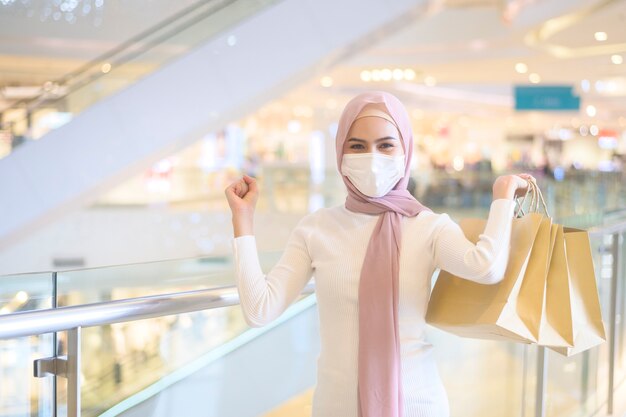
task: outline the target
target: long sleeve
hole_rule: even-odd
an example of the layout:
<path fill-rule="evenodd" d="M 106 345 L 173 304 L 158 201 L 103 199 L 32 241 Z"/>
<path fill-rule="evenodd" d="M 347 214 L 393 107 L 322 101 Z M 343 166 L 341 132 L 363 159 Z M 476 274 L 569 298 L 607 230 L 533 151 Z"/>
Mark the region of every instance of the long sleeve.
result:
<path fill-rule="evenodd" d="M 282 314 L 292 302 L 296 299 L 312 276 L 312 262 L 307 248 L 305 236 L 307 230 L 301 221 L 292 232 L 289 238 L 285 249 L 278 263 L 265 275 L 261 268 L 257 250 L 255 237 L 251 235 L 240 236 L 232 240 L 234 256 L 235 276 L 241 305 L 247 324 L 253 327 L 260 327 L 269 323 Z"/>
<path fill-rule="evenodd" d="M 442 220 L 435 233 L 433 246 L 435 263 L 436 267 L 447 271 L 457 276 L 483 284 L 495 284 L 502 280 L 508 261 L 510 249 L 510 240 L 515 201 L 507 199 L 496 199 L 491 204 L 485 229 L 475 244 L 466 238 L 460 226 L 449 218 L 447 214 L 442 214 Z"/>

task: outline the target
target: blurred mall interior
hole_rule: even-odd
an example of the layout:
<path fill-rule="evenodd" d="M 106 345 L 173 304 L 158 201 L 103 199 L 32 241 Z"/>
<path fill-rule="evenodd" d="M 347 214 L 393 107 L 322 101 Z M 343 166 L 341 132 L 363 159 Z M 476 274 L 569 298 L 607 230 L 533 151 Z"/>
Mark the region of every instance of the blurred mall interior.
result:
<path fill-rule="evenodd" d="M 236 295 L 231 243 L 233 231 L 224 189 L 244 173 L 256 177 L 261 191 L 254 232 L 265 272 L 278 261 L 291 230 L 305 214 L 343 203 L 347 193 L 336 168 L 335 135 L 340 112 L 351 98 L 366 90 L 385 90 L 397 96 L 408 109 L 414 134 L 413 195 L 423 204 L 458 221 L 467 217 L 486 217 L 492 198 L 492 184 L 499 175 L 527 172 L 536 177 L 554 221 L 572 228 L 588 229 L 607 342 L 569 358 L 530 344 L 460 338 L 429 326 L 428 333 L 449 398 L 452 417 L 581 417 L 626 415 L 626 245 L 626 0 L 86 0 L 0 0 L 0 257 L 0 417 L 53 416 L 310 416 L 319 344 L 319 326 L 314 293 L 305 293 L 271 326 L 249 328 L 236 301 L 215 302 Z M 77 378 L 33 376 L 34 360 L 64 355 L 74 358 L 78 347 Z M 159 315 L 146 304 L 163 296 Z M 142 304 L 148 313 L 131 313 Z"/>

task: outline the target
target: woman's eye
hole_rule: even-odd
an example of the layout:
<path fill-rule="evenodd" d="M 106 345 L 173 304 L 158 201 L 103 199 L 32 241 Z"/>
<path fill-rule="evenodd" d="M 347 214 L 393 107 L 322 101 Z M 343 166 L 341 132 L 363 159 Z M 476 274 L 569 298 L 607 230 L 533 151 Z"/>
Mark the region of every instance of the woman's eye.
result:
<path fill-rule="evenodd" d="M 380 148 L 385 149 L 390 149 L 394 147 L 394 145 L 390 143 L 384 143 L 380 145 Z"/>
<path fill-rule="evenodd" d="M 354 144 L 350 146 L 350 149 L 364 149 L 363 145 L 359 144 Z"/>

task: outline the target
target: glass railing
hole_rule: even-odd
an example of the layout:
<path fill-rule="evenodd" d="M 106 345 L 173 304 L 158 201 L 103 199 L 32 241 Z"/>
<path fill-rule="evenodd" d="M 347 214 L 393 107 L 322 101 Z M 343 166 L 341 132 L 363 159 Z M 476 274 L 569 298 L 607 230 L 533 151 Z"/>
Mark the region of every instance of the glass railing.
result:
<path fill-rule="evenodd" d="M 0 111 L 4 118 L 0 120 L 0 133 L 9 134 L 12 149 L 27 141 L 39 139 L 49 131 L 61 126 L 90 106 L 108 96 L 128 86 L 238 23 L 280 0 L 201 0 L 137 35 L 113 49 L 58 79 L 47 82 L 35 98 L 19 101 Z M 0 154 L 1 158 L 7 154 Z"/>
<path fill-rule="evenodd" d="M 235 294 L 231 259 L 203 257 L 70 271 L 0 277 L 0 388 L 0 416 L 51 416 L 54 408 L 59 416 L 72 414 L 65 378 L 33 378 L 33 360 L 66 355 L 73 344 L 64 328 L 74 328 L 82 320 L 80 335 L 80 394 L 82 416 L 147 416 L 159 413 L 192 416 L 309 416 L 319 336 L 315 298 L 303 295 L 283 316 L 264 328 L 248 328 L 236 301 L 218 302 L 225 288 Z M 546 380 L 540 371 L 539 347 L 521 344 L 465 339 L 430 328 L 427 336 L 435 346 L 438 365 L 450 399 L 452 414 L 470 417 L 521 416 L 590 417 L 609 405 L 609 394 L 626 381 L 625 351 L 624 292 L 626 285 L 624 237 L 626 215 L 613 212 L 603 216 L 609 228 L 592 230 L 590 234 L 603 315 L 607 325 L 608 342 L 569 359 L 546 350 Z M 274 265 L 280 253 L 261 256 L 264 271 Z M 57 317 L 71 318 L 73 324 L 64 327 Z M 37 330 L 30 331 L 16 326 L 16 322 Z M 44 324 L 50 324 L 48 333 L 41 330 Z M 615 224 L 622 224 L 620 229 L 609 229 Z M 302 399 L 294 405 L 294 397 Z"/>
<path fill-rule="evenodd" d="M 193 361 L 242 334 L 247 328 L 238 306 L 233 306 L 147 320 L 85 328 L 82 332 L 82 395 L 83 415 L 96 415 L 161 379 L 165 375 Z M 234 285 L 231 261 L 224 257 L 200 257 L 193 258 L 77 270 L 6 276 L 0 277 L 0 314 L 5 316 L 16 313 L 60 307 L 75 306 L 198 290 L 217 289 Z M 0 401 L 0 416 L 38 416 L 51 415 L 53 388 L 49 379 L 33 379 L 33 358 L 54 356 L 54 334 L 0 340 L 0 384 L 2 395 Z M 57 384 L 59 416 L 66 412 L 66 384 Z M 57 343 L 58 355 L 65 354 L 68 342 L 66 332 L 59 332 Z M 262 266 L 267 269 L 277 261 L 279 253 L 266 253 L 261 258 Z"/>
<path fill-rule="evenodd" d="M 54 336 L 49 333 L 35 336 L 14 338 L 7 340 L 0 340 L 0 416 L 50 416 L 54 407 L 54 385 L 51 379 L 36 379 L 32 377 L 33 372 L 32 363 L 33 358 L 53 356 Z M 17 312 L 49 309 L 53 307 L 54 297 L 54 286 L 52 274 L 48 273 L 23 274 L 0 277 L 0 318 Z"/>

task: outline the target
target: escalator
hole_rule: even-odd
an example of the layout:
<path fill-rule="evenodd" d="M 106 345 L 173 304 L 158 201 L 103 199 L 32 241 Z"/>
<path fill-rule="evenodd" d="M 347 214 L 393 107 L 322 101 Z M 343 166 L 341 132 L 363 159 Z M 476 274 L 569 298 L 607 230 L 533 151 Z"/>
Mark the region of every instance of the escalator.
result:
<path fill-rule="evenodd" d="M 372 43 L 421 13 L 427 1 L 399 0 L 388 4 L 375 1 L 301 1 L 297 0 L 257 1 L 232 0 L 221 2 L 202 2 L 202 13 L 186 16 L 169 24 L 167 29 L 141 42 L 145 50 L 138 50 L 135 42 L 70 77 L 62 100 L 72 120 L 36 140 L 27 141 L 0 161 L 0 192 L 5 203 L 0 206 L 0 250 L 70 211 L 79 209 L 131 175 L 142 171 L 156 161 L 255 109 L 272 98 L 280 95 L 341 59 Z M 171 41 L 173 45 L 186 45 L 174 54 L 165 53 Z M 29 112 L 34 113 L 39 104 L 31 102 Z M 50 99 L 44 99 L 40 105 L 50 105 Z"/>

